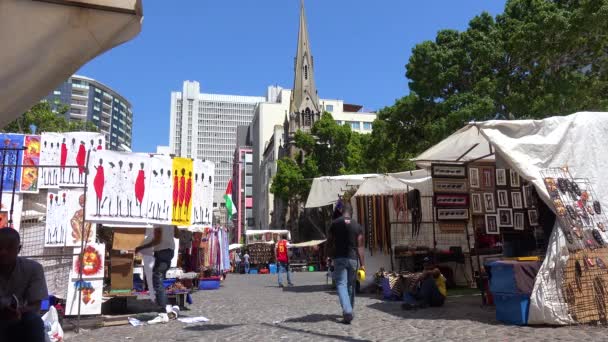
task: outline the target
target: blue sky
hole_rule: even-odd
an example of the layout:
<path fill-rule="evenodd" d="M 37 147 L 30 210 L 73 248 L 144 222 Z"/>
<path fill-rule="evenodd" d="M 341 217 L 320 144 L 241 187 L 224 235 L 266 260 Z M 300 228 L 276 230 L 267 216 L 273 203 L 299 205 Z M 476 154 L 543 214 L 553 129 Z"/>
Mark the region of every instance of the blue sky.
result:
<path fill-rule="evenodd" d="M 299 0 L 174 0 L 168 1 L 144 0 L 144 19 L 142 31 L 136 38 L 101 55 L 83 67 L 78 73 L 98 80 L 108 85 L 130 100 L 134 107 L 133 150 L 139 152 L 151 152 L 159 145 L 168 145 L 170 105 L 170 92 L 181 90 L 183 80 L 198 80 L 201 84 L 201 92 L 264 96 L 267 85 L 276 84 L 291 89 L 293 78 L 293 62 L 296 46 L 299 15 Z M 433 40 L 438 30 L 448 28 L 461 30 L 466 28 L 470 19 L 483 11 L 496 15 L 504 10 L 504 0 L 382 0 L 376 1 L 354 0 L 307 0 L 305 4 L 312 50 L 315 60 L 315 76 L 320 97 L 341 99 L 376 110 L 391 104 L 408 93 L 405 67 L 413 47 L 424 40 Z"/>

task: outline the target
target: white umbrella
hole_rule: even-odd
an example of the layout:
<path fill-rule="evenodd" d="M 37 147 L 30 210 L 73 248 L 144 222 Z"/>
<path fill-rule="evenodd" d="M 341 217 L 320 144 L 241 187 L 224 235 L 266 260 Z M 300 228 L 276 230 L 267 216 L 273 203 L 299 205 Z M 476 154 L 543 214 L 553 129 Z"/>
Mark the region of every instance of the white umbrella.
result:
<path fill-rule="evenodd" d="M 91 59 L 116 46 L 130 40 L 140 32 L 143 15 L 141 0 L 1 0 L 0 5 L 0 80 L 0 127 L 4 127 L 49 93 Z"/>

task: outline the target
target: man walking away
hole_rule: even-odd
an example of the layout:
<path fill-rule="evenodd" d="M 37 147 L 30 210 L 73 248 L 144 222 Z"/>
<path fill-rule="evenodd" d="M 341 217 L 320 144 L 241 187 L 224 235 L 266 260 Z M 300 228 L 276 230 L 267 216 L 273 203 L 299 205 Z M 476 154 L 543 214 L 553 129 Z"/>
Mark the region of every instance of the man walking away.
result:
<path fill-rule="evenodd" d="M 327 244 L 329 249 L 328 254 L 333 258 L 334 264 L 334 277 L 336 284 L 338 295 L 343 313 L 343 319 L 342 323 L 349 324 L 354 319 L 353 312 L 355 295 L 356 279 L 356 273 L 358 269 L 364 270 L 364 239 L 362 227 L 351 219 L 352 215 L 352 207 L 347 202 L 340 208 L 336 208 L 336 215 L 338 218 L 333 221 L 330 227 Z"/>
<path fill-rule="evenodd" d="M 165 226 L 156 226 L 154 229 L 154 236 L 152 241 L 143 244 L 135 249 L 135 253 L 139 253 L 148 248 L 153 247 L 154 251 L 154 258 L 155 258 L 152 277 L 156 298 L 156 304 L 163 308 L 168 312 L 172 310 L 169 304 L 163 282 L 171 265 L 171 260 L 173 259 L 175 246 L 174 237 L 178 239 L 179 233 L 176 225 L 172 228 Z"/>
<path fill-rule="evenodd" d="M 250 260 L 249 262 L 250 257 L 247 251 L 246 251 L 244 256 L 243 257 L 244 261 L 245 273 L 248 274 L 249 274 L 250 266 Z"/>
<path fill-rule="evenodd" d="M 41 342 L 45 341 L 45 333 L 44 324 L 39 314 L 41 301 L 48 297 L 47 288 L 43 268 L 38 262 L 17 256 L 21 248 L 19 232 L 11 228 L 0 228 L 0 341 L 24 341 Z"/>
<path fill-rule="evenodd" d="M 288 286 L 293 286 L 290 276 L 289 267 L 289 261 L 287 249 L 288 245 L 288 241 L 281 237 L 277 243 L 275 250 L 275 254 L 277 262 L 277 266 L 278 280 L 279 287 L 283 287 L 282 278 L 282 272 L 285 271 L 287 275 Z"/>

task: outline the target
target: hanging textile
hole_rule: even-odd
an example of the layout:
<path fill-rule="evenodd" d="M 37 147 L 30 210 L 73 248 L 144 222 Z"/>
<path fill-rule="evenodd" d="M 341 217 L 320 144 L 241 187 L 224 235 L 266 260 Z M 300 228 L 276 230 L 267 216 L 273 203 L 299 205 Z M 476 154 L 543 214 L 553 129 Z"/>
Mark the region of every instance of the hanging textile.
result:
<path fill-rule="evenodd" d="M 407 205 L 411 212 L 412 232 L 412 238 L 416 238 L 419 234 L 421 222 L 422 221 L 421 202 L 420 191 L 417 189 L 412 189 L 408 194 L 408 198 Z"/>

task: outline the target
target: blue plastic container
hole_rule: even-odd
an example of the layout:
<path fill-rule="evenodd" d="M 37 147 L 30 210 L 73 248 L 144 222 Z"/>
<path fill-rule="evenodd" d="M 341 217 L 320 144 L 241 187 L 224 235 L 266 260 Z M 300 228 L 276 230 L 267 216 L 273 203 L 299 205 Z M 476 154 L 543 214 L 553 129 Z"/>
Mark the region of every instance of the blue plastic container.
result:
<path fill-rule="evenodd" d="M 163 280 L 163 284 L 165 288 L 167 288 L 174 284 L 176 281 L 176 279 L 174 278 L 170 278 L 172 279 L 167 279 Z"/>
<path fill-rule="evenodd" d="M 513 268 L 513 264 L 504 263 L 500 261 L 489 263 L 491 276 L 490 281 L 490 291 L 494 294 L 498 293 L 511 294 L 516 294 L 521 292 L 517 288 Z"/>
<path fill-rule="evenodd" d="M 530 300 L 528 295 L 520 294 L 493 293 L 494 301 L 496 308 L 496 319 L 501 322 L 514 325 L 527 325 Z"/>
<path fill-rule="evenodd" d="M 269 270 L 270 274 L 276 274 L 277 272 L 277 265 L 275 264 L 269 264 Z"/>
<path fill-rule="evenodd" d="M 202 290 L 214 290 L 219 288 L 220 286 L 220 280 L 212 280 L 200 279 L 199 282 L 199 289 Z"/>
<path fill-rule="evenodd" d="M 249 274 L 258 274 L 258 270 L 256 269 L 250 269 L 249 272 Z"/>
<path fill-rule="evenodd" d="M 41 301 L 41 306 L 40 310 L 45 311 L 49 309 L 50 305 L 50 301 L 49 299 L 45 299 Z"/>

